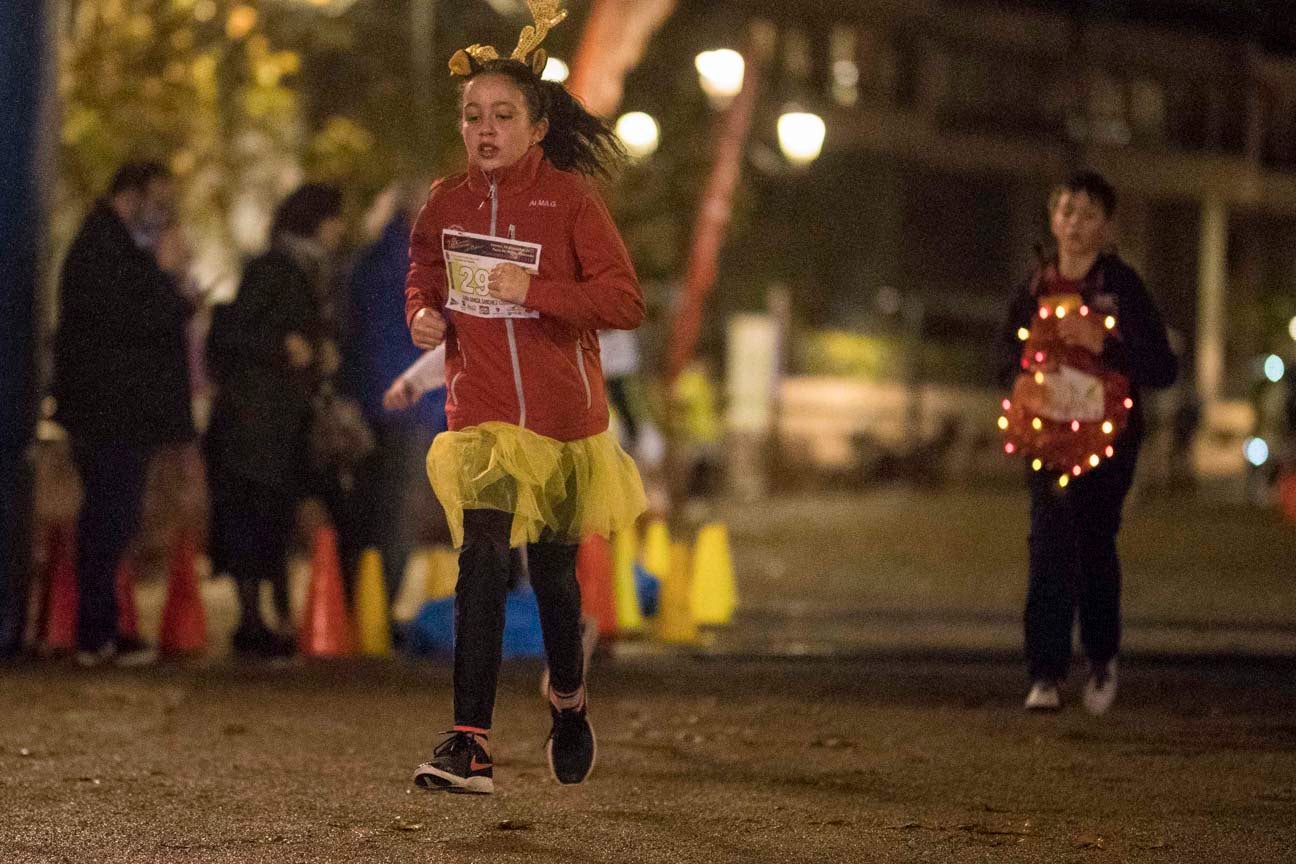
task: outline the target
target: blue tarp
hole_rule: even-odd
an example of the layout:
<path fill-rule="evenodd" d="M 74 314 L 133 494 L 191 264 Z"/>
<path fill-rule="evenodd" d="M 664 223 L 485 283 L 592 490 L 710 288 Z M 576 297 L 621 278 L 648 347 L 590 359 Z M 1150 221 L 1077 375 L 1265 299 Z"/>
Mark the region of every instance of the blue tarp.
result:
<path fill-rule="evenodd" d="M 505 629 L 503 643 L 503 659 L 538 657 L 544 657 L 544 647 L 537 602 L 533 592 L 528 586 L 509 593 L 506 602 Z M 452 655 L 454 643 L 454 597 L 427 602 L 407 627 L 405 635 L 406 644 L 410 652 L 417 655 Z"/>

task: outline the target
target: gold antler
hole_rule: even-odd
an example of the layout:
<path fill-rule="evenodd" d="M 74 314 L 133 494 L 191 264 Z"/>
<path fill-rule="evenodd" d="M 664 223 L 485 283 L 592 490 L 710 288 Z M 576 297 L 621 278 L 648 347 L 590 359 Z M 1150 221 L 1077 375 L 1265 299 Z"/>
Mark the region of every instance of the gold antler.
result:
<path fill-rule="evenodd" d="M 511 55 L 511 59 L 527 63 L 527 58 L 543 41 L 550 29 L 563 21 L 567 16 L 568 10 L 559 8 L 561 0 L 526 0 L 536 26 L 528 25 L 521 31 L 518 44 Z"/>
<path fill-rule="evenodd" d="M 543 72 L 547 58 L 545 52 L 537 50 L 549 31 L 567 17 L 568 11 L 560 8 L 561 0 L 526 0 L 535 24 L 524 27 L 520 34 L 518 44 L 509 59 L 529 64 L 538 76 Z M 467 77 L 480 65 L 499 58 L 499 53 L 493 47 L 476 44 L 456 52 L 449 62 L 451 74 Z"/>

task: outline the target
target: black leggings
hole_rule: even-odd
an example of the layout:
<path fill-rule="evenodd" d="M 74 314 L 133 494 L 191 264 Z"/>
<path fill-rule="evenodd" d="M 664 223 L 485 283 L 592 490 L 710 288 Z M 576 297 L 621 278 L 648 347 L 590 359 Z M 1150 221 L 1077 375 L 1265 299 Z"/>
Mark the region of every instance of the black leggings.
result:
<path fill-rule="evenodd" d="M 454 718 L 455 726 L 490 730 L 502 651 L 507 587 L 511 570 L 509 540 L 512 514 L 495 510 L 465 510 L 464 515 L 464 541 L 459 557 L 459 571 L 455 601 Z M 535 592 L 553 688 L 562 693 L 575 692 L 583 681 L 583 661 L 580 636 L 581 598 L 575 571 L 577 545 L 542 541 L 527 546 L 527 559 L 532 587 Z"/>

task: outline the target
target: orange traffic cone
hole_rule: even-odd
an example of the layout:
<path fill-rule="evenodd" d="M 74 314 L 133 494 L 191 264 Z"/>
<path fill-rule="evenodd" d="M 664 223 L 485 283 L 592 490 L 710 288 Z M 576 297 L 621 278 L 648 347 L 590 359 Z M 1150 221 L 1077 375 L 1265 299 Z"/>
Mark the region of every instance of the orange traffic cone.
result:
<path fill-rule="evenodd" d="M 39 652 L 48 655 L 70 653 L 76 649 L 78 594 L 75 564 L 75 536 L 70 526 L 62 525 L 51 529 L 48 542 L 49 554 L 47 569 L 47 583 L 39 630 Z"/>
<path fill-rule="evenodd" d="M 315 531 L 311 565 L 311 578 L 303 622 L 299 630 L 299 651 L 304 657 L 332 657 L 347 656 L 354 653 L 353 633 L 346 606 L 338 556 L 336 531 L 325 524 Z"/>
<path fill-rule="evenodd" d="M 118 611 L 117 630 L 119 639 L 139 640 L 139 636 L 137 608 L 135 598 L 135 569 L 133 557 L 128 553 L 121 556 L 116 573 L 116 598 Z"/>
<path fill-rule="evenodd" d="M 604 536 L 593 534 L 584 539 L 579 547 L 576 564 L 577 577 L 581 589 L 583 615 L 597 618 L 601 638 L 615 636 L 617 627 L 615 598 L 612 587 L 612 558 L 610 542 Z"/>
<path fill-rule="evenodd" d="M 1277 485 L 1280 512 L 1289 522 L 1296 522 L 1296 471 L 1289 470 L 1280 474 Z"/>
<path fill-rule="evenodd" d="M 172 553 L 167 593 L 162 612 L 158 647 L 160 653 L 175 656 L 193 655 L 205 650 L 207 637 L 205 612 L 200 593 L 195 567 L 196 550 L 193 538 L 186 531 L 175 544 Z"/>

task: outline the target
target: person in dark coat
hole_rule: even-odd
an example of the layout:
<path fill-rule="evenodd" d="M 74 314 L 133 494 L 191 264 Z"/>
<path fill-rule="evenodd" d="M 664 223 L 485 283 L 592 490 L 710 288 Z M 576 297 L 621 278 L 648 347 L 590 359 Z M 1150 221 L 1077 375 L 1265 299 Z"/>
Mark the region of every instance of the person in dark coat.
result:
<path fill-rule="evenodd" d="M 157 447 L 194 438 L 184 329 L 193 307 L 183 292 L 190 254 L 174 221 L 176 186 L 166 167 L 156 162 L 130 162 L 118 169 L 106 194 L 87 215 L 64 260 L 60 275 L 59 321 L 55 338 L 54 417 L 67 430 L 85 493 L 77 525 L 78 661 L 87 666 L 113 660 L 124 665 L 149 661 L 152 651 L 118 633 L 115 576 L 119 561 L 137 529 L 148 466 Z"/>
<path fill-rule="evenodd" d="M 205 444 L 211 493 L 213 554 L 237 583 L 241 619 L 232 641 L 237 653 L 266 656 L 288 656 L 295 650 L 292 639 L 269 628 L 260 615 L 259 594 L 262 581 L 278 587 L 280 616 L 286 614 L 285 565 L 299 498 L 309 490 L 311 430 L 315 402 L 337 373 L 340 361 L 329 285 L 331 258 L 340 245 L 344 229 L 341 192 L 331 185 L 306 184 L 287 197 L 275 212 L 269 250 L 247 264 L 235 301 L 216 310 L 205 357 L 217 391 Z"/>
<path fill-rule="evenodd" d="M 360 548 L 376 547 L 381 554 L 388 597 L 397 595 L 408 557 L 418 538 L 420 521 L 444 522 L 425 478 L 424 457 L 434 435 L 445 429 L 443 386 L 423 398 L 413 399 L 405 410 L 391 411 L 384 404 L 384 393 L 424 354 L 409 338 L 404 319 L 403 303 L 410 234 L 414 218 L 426 198 L 426 186 L 409 191 L 377 240 L 363 250 L 349 279 L 349 314 L 344 356 L 345 387 L 356 397 L 374 434 L 375 448 L 357 467 L 353 497 L 355 544 Z M 441 531 L 448 540 L 448 528 Z"/>
<path fill-rule="evenodd" d="M 1033 466 L 1027 471 L 1030 496 L 1029 579 L 1024 617 L 1025 646 L 1031 686 L 1024 704 L 1029 711 L 1055 711 L 1061 707 L 1060 689 L 1070 666 L 1073 622 L 1077 619 L 1088 668 L 1082 692 L 1084 708 L 1095 715 L 1106 713 L 1115 699 L 1121 627 L 1120 598 L 1122 575 L 1116 544 L 1124 500 L 1132 484 L 1145 428 L 1142 399 L 1146 388 L 1165 388 L 1175 381 L 1178 366 L 1161 315 L 1137 273 L 1108 247 L 1117 194 L 1103 176 L 1082 170 L 1055 189 L 1050 204 L 1050 226 L 1057 247 L 1015 293 L 1000 342 L 1004 356 L 1001 376 L 1005 385 L 1022 366 L 1022 331 L 1027 333 L 1044 297 L 1078 294 L 1089 308 L 1113 317 L 1107 331 L 1086 321 L 1084 312 L 1057 320 L 1065 344 L 1089 355 L 1100 368 L 1126 377 L 1132 394 L 1126 428 L 1115 436 L 1109 459 L 1075 479 Z"/>

